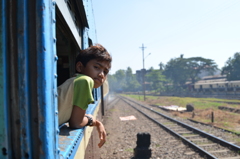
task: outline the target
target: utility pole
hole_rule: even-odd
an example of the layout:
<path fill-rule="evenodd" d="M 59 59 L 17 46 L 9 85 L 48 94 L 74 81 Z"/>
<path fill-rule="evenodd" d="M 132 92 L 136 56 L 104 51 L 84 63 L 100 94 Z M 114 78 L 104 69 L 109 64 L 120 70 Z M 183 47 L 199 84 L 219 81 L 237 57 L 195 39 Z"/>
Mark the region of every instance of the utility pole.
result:
<path fill-rule="evenodd" d="M 145 48 L 143 43 L 141 48 L 140 46 L 141 50 L 142 48 L 143 62 L 143 67 L 142 72 L 143 86 L 142 84 L 143 88 L 144 102 L 146 100 L 145 93 L 145 74 L 144 61 L 144 50 L 146 47 Z"/>

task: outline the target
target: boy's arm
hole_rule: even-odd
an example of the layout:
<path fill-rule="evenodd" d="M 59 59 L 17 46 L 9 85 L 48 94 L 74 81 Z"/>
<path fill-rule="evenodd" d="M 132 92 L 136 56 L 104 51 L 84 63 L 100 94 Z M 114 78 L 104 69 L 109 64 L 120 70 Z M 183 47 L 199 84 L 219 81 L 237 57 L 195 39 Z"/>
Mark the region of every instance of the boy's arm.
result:
<path fill-rule="evenodd" d="M 88 123 L 88 119 L 85 115 L 86 111 L 77 106 L 74 105 L 73 108 L 71 116 L 69 122 L 69 126 L 72 128 L 80 128 L 84 127 Z M 96 126 L 97 128 L 97 129 L 99 136 L 100 141 L 98 145 L 100 149 L 105 142 L 106 140 L 106 133 L 105 129 L 103 125 L 100 121 L 96 120 L 93 117 L 93 125 L 91 126 Z M 92 115 L 87 115 L 90 116 L 92 117 Z"/>
<path fill-rule="evenodd" d="M 74 105 L 73 108 L 71 116 L 69 120 L 69 126 L 72 128 L 81 128 L 85 126 L 86 126 L 87 122 L 88 124 L 88 119 L 89 118 L 85 117 L 86 110 L 84 110 L 79 107 Z"/>

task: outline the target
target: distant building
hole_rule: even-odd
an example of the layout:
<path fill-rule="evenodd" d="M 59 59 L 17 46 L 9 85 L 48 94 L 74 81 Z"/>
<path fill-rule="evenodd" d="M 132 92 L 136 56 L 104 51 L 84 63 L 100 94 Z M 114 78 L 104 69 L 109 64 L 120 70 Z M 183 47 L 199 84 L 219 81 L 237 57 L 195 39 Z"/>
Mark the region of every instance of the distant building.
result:
<path fill-rule="evenodd" d="M 151 72 L 151 70 L 141 69 L 142 70 L 137 70 L 136 73 L 136 78 L 138 82 L 142 85 L 143 83 L 143 75 L 145 75 Z M 145 89 L 147 90 L 151 89 L 150 88 L 151 83 L 147 82 L 146 81 L 146 75 L 145 77 L 145 83 L 144 81 L 145 85 Z"/>
<path fill-rule="evenodd" d="M 146 69 L 142 69 L 140 70 L 136 70 L 136 77 L 137 81 L 141 84 L 143 83 L 143 75 L 146 75 L 146 71 L 147 73 Z"/>

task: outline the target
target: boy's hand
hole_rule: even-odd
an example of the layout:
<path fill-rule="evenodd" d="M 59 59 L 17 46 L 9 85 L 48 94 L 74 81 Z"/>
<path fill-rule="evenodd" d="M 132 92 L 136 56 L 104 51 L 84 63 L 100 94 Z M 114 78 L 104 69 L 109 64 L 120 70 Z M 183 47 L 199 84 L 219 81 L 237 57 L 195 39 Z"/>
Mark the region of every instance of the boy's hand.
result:
<path fill-rule="evenodd" d="M 105 129 L 103 125 L 100 121 L 96 120 L 96 124 L 97 130 L 99 134 L 100 143 L 98 145 L 100 149 L 106 141 L 106 133 Z"/>
<path fill-rule="evenodd" d="M 91 114 L 85 114 L 85 115 L 90 117 L 94 119 L 93 115 Z"/>

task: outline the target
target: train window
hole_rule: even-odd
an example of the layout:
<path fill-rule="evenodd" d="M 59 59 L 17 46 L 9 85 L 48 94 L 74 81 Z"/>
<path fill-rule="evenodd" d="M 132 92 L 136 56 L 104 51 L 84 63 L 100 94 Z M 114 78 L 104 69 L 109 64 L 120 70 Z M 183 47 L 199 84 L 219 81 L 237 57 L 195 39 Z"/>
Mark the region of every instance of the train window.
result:
<path fill-rule="evenodd" d="M 58 58 L 57 65 L 57 72 L 58 76 L 57 83 L 58 86 L 62 84 L 63 82 L 69 78 L 74 75 L 75 71 L 75 66 L 74 68 L 75 63 L 75 59 L 77 52 L 77 47 L 75 46 L 73 41 L 71 37 L 70 36 L 69 32 L 66 28 L 65 30 L 64 24 L 62 24 L 59 16 L 57 16 L 57 25 L 56 29 L 57 45 L 57 54 Z"/>

